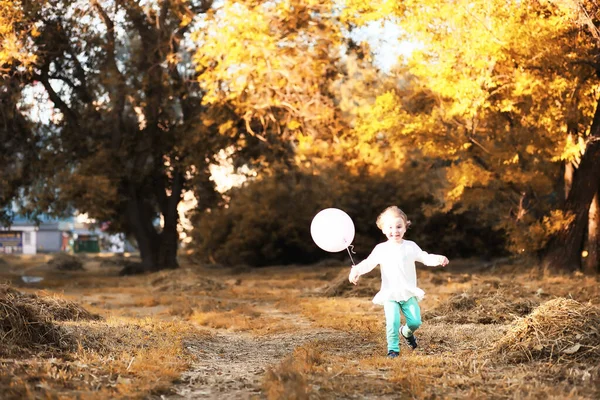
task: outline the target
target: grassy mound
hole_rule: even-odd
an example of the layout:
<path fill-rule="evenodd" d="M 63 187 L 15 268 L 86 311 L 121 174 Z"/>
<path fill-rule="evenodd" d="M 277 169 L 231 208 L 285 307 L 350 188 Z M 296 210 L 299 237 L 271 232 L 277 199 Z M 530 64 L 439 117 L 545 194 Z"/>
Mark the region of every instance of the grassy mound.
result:
<path fill-rule="evenodd" d="M 48 347 L 62 349 L 69 349 L 74 343 L 73 337 L 54 321 L 83 320 L 90 320 L 99 319 L 100 317 L 92 314 L 75 303 L 50 297 L 42 297 L 35 295 L 22 293 L 3 283 L 0 287 L 0 335 L 3 339 L 3 345 L 0 349 L 0 353 L 8 354 L 21 351 L 38 349 L 42 347 Z"/>
<path fill-rule="evenodd" d="M 487 324 L 492 324 L 509 322 L 532 312 L 539 303 L 519 285 L 513 284 L 509 286 L 494 280 L 478 282 L 465 292 L 456 294 L 436 307 L 424 313 L 423 318 L 435 321 L 458 324 L 474 323 Z"/>
<path fill-rule="evenodd" d="M 65 253 L 57 253 L 48 263 L 49 266 L 56 269 L 66 271 L 72 271 L 83 270 L 83 264 L 82 260 L 75 256 Z"/>
<path fill-rule="evenodd" d="M 570 360 L 600 362 L 600 308 L 590 304 L 582 304 L 572 299 L 558 298 L 543 303 L 528 316 L 519 320 L 494 347 L 495 351 L 513 362 L 520 362 L 534 360 Z"/>

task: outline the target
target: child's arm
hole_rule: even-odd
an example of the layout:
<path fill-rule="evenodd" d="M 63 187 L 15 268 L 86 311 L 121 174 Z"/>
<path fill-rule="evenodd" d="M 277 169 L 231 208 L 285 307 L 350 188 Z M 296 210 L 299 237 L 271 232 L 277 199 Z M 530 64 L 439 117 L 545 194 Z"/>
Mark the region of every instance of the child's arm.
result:
<path fill-rule="evenodd" d="M 360 276 L 365 274 L 373 270 L 378 264 L 376 256 L 376 251 L 374 250 L 369 256 L 369 257 L 357 265 L 352 267 L 349 276 L 349 281 L 355 285 L 357 284 Z"/>
<path fill-rule="evenodd" d="M 433 267 L 438 265 L 444 267 L 449 263 L 448 258 L 442 255 L 430 254 L 420 249 L 417 244 L 417 250 L 418 248 L 416 260 L 424 264 L 424 265 Z"/>
<path fill-rule="evenodd" d="M 420 262 L 427 266 L 432 266 L 430 267 L 439 266 L 445 267 L 449 262 L 448 258 L 442 255 L 430 254 L 423 252 L 424 254 L 421 258 L 416 260 Z"/>

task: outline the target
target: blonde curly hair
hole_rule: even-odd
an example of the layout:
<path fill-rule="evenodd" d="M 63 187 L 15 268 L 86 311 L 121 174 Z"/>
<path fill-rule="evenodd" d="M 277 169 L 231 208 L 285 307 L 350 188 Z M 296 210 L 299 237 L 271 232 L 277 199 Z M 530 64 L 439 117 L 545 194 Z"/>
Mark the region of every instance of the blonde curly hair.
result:
<path fill-rule="evenodd" d="M 411 225 L 411 221 L 408 220 L 407 216 L 401 209 L 396 206 L 387 207 L 377 218 L 376 224 L 379 229 L 383 229 L 384 224 L 384 220 L 391 218 L 401 218 L 404 222 L 407 229 Z"/>

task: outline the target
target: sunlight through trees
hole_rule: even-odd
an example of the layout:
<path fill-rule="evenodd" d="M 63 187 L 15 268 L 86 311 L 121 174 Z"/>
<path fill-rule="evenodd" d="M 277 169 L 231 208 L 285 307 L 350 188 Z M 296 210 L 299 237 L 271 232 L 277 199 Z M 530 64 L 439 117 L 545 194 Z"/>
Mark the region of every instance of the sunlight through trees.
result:
<path fill-rule="evenodd" d="M 99 221 L 111 221 L 111 228 L 132 236 L 141 250 L 144 270 L 177 267 L 178 205 L 185 191 L 193 191 L 198 204 L 191 214 L 197 228 L 205 218 L 210 226 L 225 217 L 218 237 L 225 243 L 243 241 L 226 215 L 231 202 L 251 202 L 251 196 L 216 191 L 212 171 L 225 151 L 237 172 L 250 171 L 256 183 L 280 176 L 286 183 L 257 185 L 250 191 L 265 190 L 263 199 L 279 199 L 273 192 L 304 182 L 327 187 L 329 194 L 302 205 L 308 209 L 347 201 L 335 196 L 357 196 L 346 204 L 358 214 L 374 215 L 377 202 L 368 201 L 368 187 L 382 198 L 410 204 L 433 231 L 456 220 L 470 221 L 458 230 L 494 233 L 504 252 L 541 255 L 544 266 L 561 269 L 580 269 L 582 251 L 597 250 L 597 224 L 590 223 L 588 212 L 598 188 L 600 165 L 598 137 L 598 7 L 591 1 L 536 0 L 528 2 L 497 0 L 422 1 L 350 0 L 345 2 L 285 0 L 276 2 L 189 0 L 150 1 L 116 0 L 48 0 L 37 2 L 0 2 L 0 65 L 5 75 L 2 96 L 14 111 L 4 114 L 4 133 L 20 132 L 19 144 L 6 154 L 19 154 L 18 161 L 7 156 L 6 171 L 20 171 L 23 178 L 5 186 L 2 196 L 7 219 L 13 199 L 18 197 L 22 212 L 30 215 L 78 210 Z M 360 41 L 362 29 L 384 34 L 391 25 L 397 44 L 411 43 L 411 53 L 395 53 L 399 62 L 384 68 L 376 59 L 382 50 Z M 31 120 L 26 112 L 36 101 L 24 94 L 41 85 L 53 107 L 54 118 L 43 123 Z M 264 218 L 281 218 L 291 204 L 268 204 Z M 390 173 L 406 176 L 394 187 L 372 187 L 367 180 L 387 186 Z M 215 242 L 203 228 L 189 245 Z M 291 229 L 294 236 L 304 228 L 301 218 Z M 275 244 L 282 237 L 264 234 L 264 240 Z"/>

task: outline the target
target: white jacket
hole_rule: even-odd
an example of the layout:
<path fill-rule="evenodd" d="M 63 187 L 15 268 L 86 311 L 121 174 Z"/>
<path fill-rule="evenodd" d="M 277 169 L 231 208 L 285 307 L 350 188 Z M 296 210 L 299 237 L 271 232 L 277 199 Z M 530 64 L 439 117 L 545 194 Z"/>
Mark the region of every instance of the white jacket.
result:
<path fill-rule="evenodd" d="M 436 266 L 440 264 L 442 255 L 429 254 L 421 249 L 414 241 L 404 240 L 400 243 L 389 241 L 378 244 L 367 258 L 353 268 L 359 275 L 363 275 L 371 271 L 378 265 L 380 265 L 381 275 L 381 289 L 373 299 L 373 303 L 383 305 L 387 300 L 401 301 L 405 301 L 414 296 L 420 301 L 424 296 L 424 291 L 417 287 L 417 282 L 415 262 L 417 261 L 429 266 Z"/>

